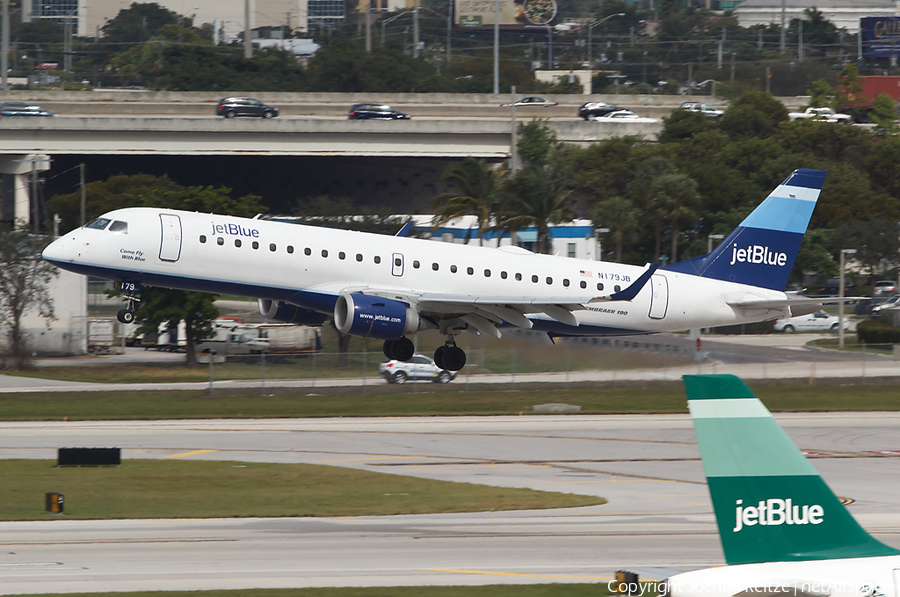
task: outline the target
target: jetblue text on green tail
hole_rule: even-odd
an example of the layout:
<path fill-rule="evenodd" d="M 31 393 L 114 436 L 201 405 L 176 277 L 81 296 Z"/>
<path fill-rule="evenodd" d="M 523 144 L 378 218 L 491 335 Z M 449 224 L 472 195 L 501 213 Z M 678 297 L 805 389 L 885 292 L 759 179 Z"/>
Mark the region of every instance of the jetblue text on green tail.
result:
<path fill-rule="evenodd" d="M 791 499 L 770 498 L 765 500 L 760 500 L 756 506 L 743 506 L 743 499 L 736 500 L 734 533 L 740 532 L 743 528 L 756 525 L 775 526 L 784 524 L 793 525 L 819 524 L 823 522 L 824 508 L 820 504 L 808 505 L 794 505 Z"/>

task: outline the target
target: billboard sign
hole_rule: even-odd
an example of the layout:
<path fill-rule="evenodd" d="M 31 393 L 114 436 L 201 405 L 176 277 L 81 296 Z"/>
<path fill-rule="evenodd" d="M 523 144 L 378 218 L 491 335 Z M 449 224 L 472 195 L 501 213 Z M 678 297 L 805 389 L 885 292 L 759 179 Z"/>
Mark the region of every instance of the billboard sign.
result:
<path fill-rule="evenodd" d="M 875 58 L 890 58 L 893 53 L 900 56 L 900 17 L 865 17 L 861 19 L 861 26 L 863 53 L 866 59 Z"/>
<path fill-rule="evenodd" d="M 531 26 L 538 26 L 551 25 L 557 14 L 557 5 L 556 0 L 499 0 L 499 24 L 502 29 L 519 29 Z M 455 0 L 455 17 L 456 25 L 461 28 L 493 28 L 495 17 L 495 0 Z"/>

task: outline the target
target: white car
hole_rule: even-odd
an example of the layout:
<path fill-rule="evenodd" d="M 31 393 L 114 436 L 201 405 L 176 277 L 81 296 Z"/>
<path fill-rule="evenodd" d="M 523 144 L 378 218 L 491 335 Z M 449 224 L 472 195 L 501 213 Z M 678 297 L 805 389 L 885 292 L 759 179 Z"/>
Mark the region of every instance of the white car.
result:
<path fill-rule="evenodd" d="M 630 110 L 618 110 L 601 116 L 592 117 L 591 120 L 597 122 L 631 122 L 654 123 L 658 122 L 658 119 L 640 117 L 637 114 Z"/>
<path fill-rule="evenodd" d="M 557 106 L 559 102 L 546 100 L 545 98 L 537 96 L 527 96 L 520 98 L 514 102 L 516 107 L 542 107 Z M 512 105 L 512 103 L 501 103 L 500 107 L 507 107 Z"/>
<path fill-rule="evenodd" d="M 852 124 L 852 116 L 848 114 L 836 113 L 833 109 L 824 107 L 818 108 L 808 108 L 803 112 L 792 112 L 788 114 L 790 120 L 798 120 L 809 119 L 822 122 Z"/>
<path fill-rule="evenodd" d="M 700 113 L 709 118 L 716 118 L 721 117 L 724 113 L 724 111 L 710 104 L 698 102 L 685 102 L 681 104 L 680 109 L 682 110 Z"/>
<path fill-rule="evenodd" d="M 439 368 L 431 358 L 421 354 L 415 354 L 410 361 L 389 360 L 381 363 L 379 367 L 379 373 L 389 383 L 402 384 L 411 379 L 420 379 L 440 383 L 448 383 L 456 377 L 457 373 Z"/>
<path fill-rule="evenodd" d="M 774 325 L 774 330 L 778 332 L 790 333 L 797 331 L 811 331 L 838 330 L 839 317 L 831 315 L 822 310 L 810 314 L 777 320 Z M 845 331 L 849 326 L 849 321 L 845 316 L 844 323 Z"/>
<path fill-rule="evenodd" d="M 894 311 L 900 309 L 900 293 L 889 298 L 884 302 L 872 308 L 871 315 L 875 319 L 880 316 L 883 311 Z"/>

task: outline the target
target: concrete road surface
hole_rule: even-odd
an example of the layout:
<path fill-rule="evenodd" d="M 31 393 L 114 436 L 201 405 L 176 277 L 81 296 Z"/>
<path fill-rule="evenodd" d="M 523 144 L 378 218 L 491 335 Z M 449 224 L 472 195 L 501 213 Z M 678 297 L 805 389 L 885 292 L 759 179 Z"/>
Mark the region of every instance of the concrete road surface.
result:
<path fill-rule="evenodd" d="M 569 510 L 349 518 L 96 521 L 47 520 L 0 524 L 0 594 L 14 593 L 263 587 L 360 586 L 566 582 L 604 582 L 621 567 L 645 566 L 688 569 L 723 563 L 689 417 L 681 415 L 654 416 L 441 417 L 381 419 L 260 420 L 49 423 L 0 423 L 0 458 L 53 458 L 61 446 L 120 446 L 125 458 L 210 459 L 251 462 L 308 462 L 429 478 L 600 495 L 610 500 L 607 505 Z M 838 494 L 851 499 L 850 511 L 881 540 L 900 548 L 900 413 L 792 413 L 777 417 Z M 36 512 L 44 505 L 37 495 Z"/>

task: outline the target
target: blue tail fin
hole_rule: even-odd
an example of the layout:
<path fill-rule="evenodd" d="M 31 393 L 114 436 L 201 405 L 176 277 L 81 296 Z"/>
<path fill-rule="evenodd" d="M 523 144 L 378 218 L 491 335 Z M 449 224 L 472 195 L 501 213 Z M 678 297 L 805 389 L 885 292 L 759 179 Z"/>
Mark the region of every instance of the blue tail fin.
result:
<path fill-rule="evenodd" d="M 784 290 L 824 181 L 826 173 L 819 170 L 797 169 L 764 200 L 712 253 L 670 265 L 662 269 L 776 290 Z"/>

